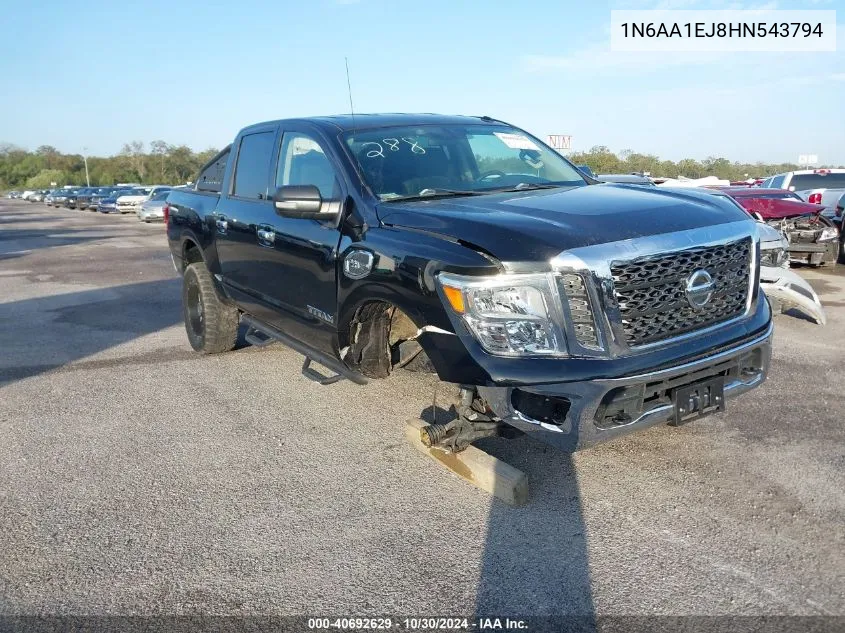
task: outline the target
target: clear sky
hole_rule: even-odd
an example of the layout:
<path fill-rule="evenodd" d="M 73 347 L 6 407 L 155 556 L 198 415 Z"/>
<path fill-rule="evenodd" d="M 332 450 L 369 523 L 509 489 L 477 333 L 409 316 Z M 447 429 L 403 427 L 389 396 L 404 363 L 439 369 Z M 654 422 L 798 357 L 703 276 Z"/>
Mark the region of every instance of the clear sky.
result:
<path fill-rule="evenodd" d="M 5 83 L 0 104 L 0 140 L 32 149 L 46 143 L 66 152 L 116 153 L 126 141 L 160 139 L 198 149 L 225 146 L 242 126 L 265 119 L 349 112 L 344 57 L 349 57 L 354 105 L 357 112 L 410 111 L 488 115 L 507 120 L 541 137 L 551 133 L 572 134 L 574 150 L 603 144 L 615 151 L 627 148 L 671 159 L 723 156 L 733 160 L 796 161 L 798 153 L 816 153 L 823 163 L 845 163 L 845 0 L 808 0 L 737 2 L 714 0 L 619 0 L 610 3 L 560 0 L 507 1 L 435 0 L 266 0 L 139 0 L 135 2 L 43 0 L 7 3 L 0 47 L 0 73 Z M 610 8 L 754 8 L 837 8 L 837 53 L 740 53 L 700 54 L 610 53 L 609 41 Z"/>

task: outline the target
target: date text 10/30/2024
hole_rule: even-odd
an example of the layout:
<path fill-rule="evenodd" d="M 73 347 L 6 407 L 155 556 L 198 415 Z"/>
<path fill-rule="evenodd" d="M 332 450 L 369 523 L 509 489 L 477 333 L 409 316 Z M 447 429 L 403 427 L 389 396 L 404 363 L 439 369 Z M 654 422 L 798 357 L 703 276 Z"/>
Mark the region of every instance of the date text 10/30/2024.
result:
<path fill-rule="evenodd" d="M 427 617 L 394 619 L 388 618 L 309 618 L 307 623 L 309 629 L 316 630 L 390 630 L 394 629 L 410 631 L 455 630 L 503 630 L 528 631 L 528 623 L 524 620 L 519 619 L 486 617 L 476 619 L 462 618 Z"/>

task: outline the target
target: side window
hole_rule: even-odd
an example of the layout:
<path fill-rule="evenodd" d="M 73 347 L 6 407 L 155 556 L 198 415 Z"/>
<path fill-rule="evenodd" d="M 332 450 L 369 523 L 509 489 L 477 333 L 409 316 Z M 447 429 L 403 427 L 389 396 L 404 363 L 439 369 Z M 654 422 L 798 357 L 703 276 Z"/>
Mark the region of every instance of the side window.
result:
<path fill-rule="evenodd" d="M 770 188 L 781 188 L 787 175 L 783 174 L 785 175 L 780 175 L 773 178 L 771 183 Z"/>
<path fill-rule="evenodd" d="M 771 188 L 772 178 L 768 178 L 761 183 L 761 188 Z"/>
<path fill-rule="evenodd" d="M 206 165 L 201 172 L 197 180 L 196 189 L 200 191 L 209 191 L 219 193 L 221 192 L 223 179 L 230 152 L 229 150 L 216 157 L 213 161 Z"/>
<path fill-rule="evenodd" d="M 290 185 L 313 185 L 318 188 L 324 201 L 336 200 L 340 198 L 340 192 L 334 170 L 322 147 L 312 137 L 299 133 L 286 133 L 283 138 L 275 181 L 275 187 Z"/>
<path fill-rule="evenodd" d="M 246 135 L 242 137 L 235 170 L 233 194 L 235 196 L 253 199 L 268 199 L 268 173 L 273 151 L 274 132 L 269 131 Z"/>

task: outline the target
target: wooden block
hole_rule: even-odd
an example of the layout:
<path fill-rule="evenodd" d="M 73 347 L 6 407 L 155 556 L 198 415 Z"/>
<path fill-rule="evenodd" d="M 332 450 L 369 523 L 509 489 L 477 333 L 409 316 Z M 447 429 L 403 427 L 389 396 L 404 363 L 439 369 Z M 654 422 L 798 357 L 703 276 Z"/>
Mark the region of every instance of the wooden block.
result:
<path fill-rule="evenodd" d="M 434 459 L 453 472 L 479 488 L 514 506 L 524 505 L 528 500 L 528 482 L 525 473 L 472 445 L 460 453 L 449 453 L 439 449 L 425 447 L 420 438 L 420 430 L 428 424 L 419 418 L 407 421 L 406 436 L 409 442 L 419 451 Z"/>

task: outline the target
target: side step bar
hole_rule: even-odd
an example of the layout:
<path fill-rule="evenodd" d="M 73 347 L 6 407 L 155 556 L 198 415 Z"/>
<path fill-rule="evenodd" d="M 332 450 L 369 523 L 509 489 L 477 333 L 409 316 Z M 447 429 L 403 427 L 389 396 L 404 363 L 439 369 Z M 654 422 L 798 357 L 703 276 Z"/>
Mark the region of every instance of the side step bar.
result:
<path fill-rule="evenodd" d="M 306 357 L 302 369 L 302 375 L 322 385 L 329 385 L 345 378 L 359 385 L 367 384 L 367 380 L 363 375 L 348 368 L 340 361 L 293 338 L 281 331 L 248 315 L 244 314 L 240 320 L 249 327 L 244 338 L 252 345 L 262 347 L 276 341 L 283 344 Z M 325 376 L 311 367 L 313 361 L 333 371 L 335 375 Z"/>

